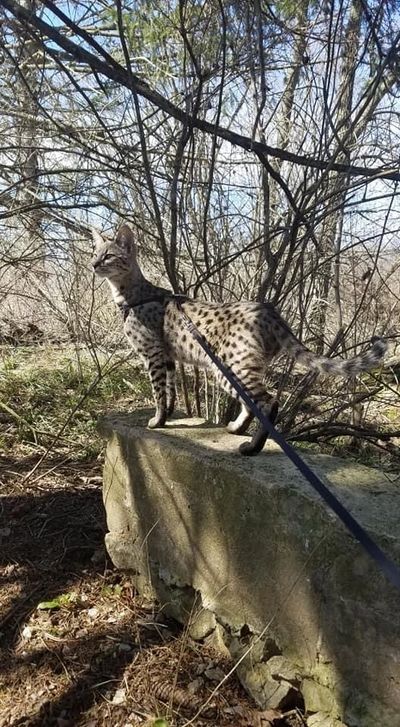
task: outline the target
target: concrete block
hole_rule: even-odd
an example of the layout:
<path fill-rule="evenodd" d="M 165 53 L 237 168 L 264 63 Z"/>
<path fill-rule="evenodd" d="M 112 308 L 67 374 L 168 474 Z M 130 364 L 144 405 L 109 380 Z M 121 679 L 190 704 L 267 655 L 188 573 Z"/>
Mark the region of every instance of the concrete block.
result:
<path fill-rule="evenodd" d="M 267 693 L 270 677 L 279 685 L 291 682 L 294 673 L 305 693 L 308 707 L 358 727 L 400 727 L 400 594 L 390 585 L 374 563 L 329 510 L 279 449 L 273 443 L 258 457 L 245 459 L 236 451 L 239 443 L 247 438 L 230 435 L 223 429 L 207 426 L 199 420 L 172 421 L 164 430 L 147 430 L 144 425 L 148 413 L 108 416 L 99 426 L 107 442 L 104 476 L 104 500 L 109 531 L 105 543 L 116 566 L 130 570 L 140 588 L 152 593 L 185 624 L 199 608 L 212 615 L 211 622 L 223 628 L 223 644 L 255 645 L 240 675 L 245 685 L 253 679 L 252 672 L 264 673 Z M 387 553 L 400 562 L 400 489 L 375 470 L 325 455 L 304 457 Z M 270 667 L 265 662 L 276 655 L 285 660 Z M 202 633 L 209 639 L 209 623 L 202 626 Z"/>

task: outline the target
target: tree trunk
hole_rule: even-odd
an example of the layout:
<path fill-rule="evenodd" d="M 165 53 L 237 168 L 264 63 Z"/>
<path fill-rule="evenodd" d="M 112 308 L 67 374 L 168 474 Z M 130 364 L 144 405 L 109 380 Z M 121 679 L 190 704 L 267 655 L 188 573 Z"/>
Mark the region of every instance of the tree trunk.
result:
<path fill-rule="evenodd" d="M 38 119 L 40 84 L 39 55 L 40 51 L 36 43 L 22 27 L 18 33 L 19 56 L 20 60 L 18 81 L 16 86 L 17 100 L 20 121 L 17 131 L 17 165 L 20 187 L 19 200 L 21 208 L 20 221 L 23 231 L 23 242 L 24 248 L 29 250 L 31 259 L 37 260 L 36 268 L 39 273 L 44 273 L 45 249 L 41 229 L 42 211 L 38 208 L 39 198 L 39 133 Z M 33 14 L 37 11 L 39 3 L 35 0 L 21 0 L 21 4 Z"/>

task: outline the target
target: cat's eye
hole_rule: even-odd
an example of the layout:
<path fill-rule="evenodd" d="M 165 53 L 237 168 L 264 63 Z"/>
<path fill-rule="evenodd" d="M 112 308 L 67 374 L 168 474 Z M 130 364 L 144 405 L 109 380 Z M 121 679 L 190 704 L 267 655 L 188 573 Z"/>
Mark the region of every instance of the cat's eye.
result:
<path fill-rule="evenodd" d="M 106 253 L 103 258 L 103 261 L 115 259 L 116 257 L 117 256 L 112 253 Z"/>

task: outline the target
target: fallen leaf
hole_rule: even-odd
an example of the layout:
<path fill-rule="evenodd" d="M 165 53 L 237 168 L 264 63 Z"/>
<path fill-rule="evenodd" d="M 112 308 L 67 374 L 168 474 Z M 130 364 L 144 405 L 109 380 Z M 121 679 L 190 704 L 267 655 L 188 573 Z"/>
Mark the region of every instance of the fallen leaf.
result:
<path fill-rule="evenodd" d="M 271 724 L 273 725 L 275 721 L 282 719 L 282 712 L 274 709 L 267 709 L 258 713 L 261 721 L 261 724 L 266 723 L 266 725 Z"/>
<path fill-rule="evenodd" d="M 127 643 L 119 643 L 118 646 L 118 650 L 121 652 L 128 652 L 132 651 L 132 645 Z"/>
<path fill-rule="evenodd" d="M 207 668 L 204 672 L 204 676 L 211 681 L 219 682 L 223 680 L 225 676 L 225 674 L 220 667 L 212 667 L 211 668 Z"/>
<path fill-rule="evenodd" d="M 125 704 L 126 700 L 126 690 L 121 688 L 116 691 L 113 697 L 112 702 L 114 705 L 120 705 Z"/>
<path fill-rule="evenodd" d="M 69 593 L 63 594 L 51 600 L 47 601 L 40 602 L 37 606 L 37 610 L 54 610 L 62 608 L 72 604 L 77 601 L 77 594 L 73 592 Z"/>
<path fill-rule="evenodd" d="M 187 687 L 187 691 L 191 694 L 195 694 L 204 684 L 204 682 L 203 678 L 199 676 L 189 683 Z"/>

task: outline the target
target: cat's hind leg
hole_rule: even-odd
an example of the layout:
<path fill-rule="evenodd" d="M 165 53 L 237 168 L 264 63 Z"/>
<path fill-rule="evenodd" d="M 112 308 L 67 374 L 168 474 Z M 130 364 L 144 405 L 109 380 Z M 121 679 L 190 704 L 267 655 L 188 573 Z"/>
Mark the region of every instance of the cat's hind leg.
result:
<path fill-rule="evenodd" d="M 230 433 L 235 434 L 244 434 L 247 430 L 250 424 L 254 417 L 252 413 L 245 404 L 241 400 L 241 411 L 235 419 L 231 421 L 227 424 L 227 429 Z"/>
<path fill-rule="evenodd" d="M 240 445 L 239 450 L 242 455 L 251 456 L 258 454 L 262 450 L 269 435 L 268 431 L 264 429 L 263 425 L 260 423 L 250 442 L 245 442 Z M 273 425 L 278 415 L 278 405 L 277 401 L 267 394 L 268 401 L 258 401 L 256 402 L 262 411 L 269 419 Z"/>
<path fill-rule="evenodd" d="M 264 414 L 268 417 L 272 424 L 275 422 L 278 411 L 278 405 L 274 397 L 269 394 L 261 378 L 260 372 L 256 371 L 254 367 L 245 369 L 242 364 L 239 379 L 240 377 L 246 390 Z M 248 456 L 256 455 L 262 450 L 269 435 L 260 423 L 256 431 L 249 442 L 245 442 L 240 445 L 239 450 L 241 454 Z M 241 406 L 241 410 L 238 416 L 228 424 L 228 431 L 235 434 L 242 434 L 246 431 L 254 416 L 245 404 L 240 400 Z M 217 380 L 222 389 L 226 391 L 235 398 L 239 398 L 238 394 L 231 386 L 219 370 L 216 374 Z"/>
<path fill-rule="evenodd" d="M 167 415 L 168 417 L 172 415 L 174 410 L 176 397 L 175 364 L 173 361 L 167 361 L 166 366 L 166 399 Z"/>

